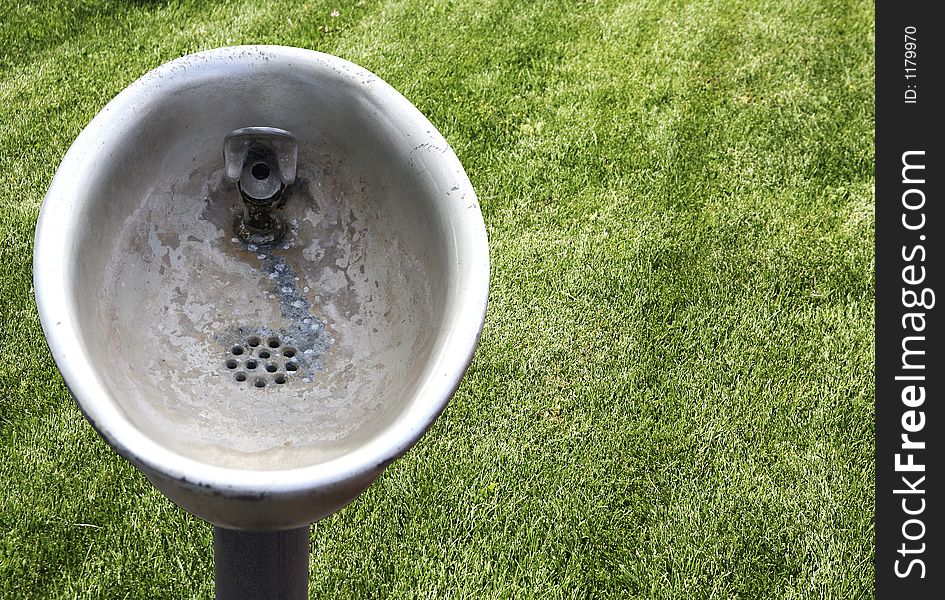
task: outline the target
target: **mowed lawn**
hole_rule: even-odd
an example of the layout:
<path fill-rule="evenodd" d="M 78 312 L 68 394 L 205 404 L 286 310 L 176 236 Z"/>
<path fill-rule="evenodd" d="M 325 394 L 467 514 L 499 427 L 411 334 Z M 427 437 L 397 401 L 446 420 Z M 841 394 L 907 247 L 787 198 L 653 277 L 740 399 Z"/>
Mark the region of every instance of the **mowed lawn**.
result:
<path fill-rule="evenodd" d="M 211 598 L 213 591 L 211 528 L 168 502 L 102 441 L 80 415 L 49 357 L 31 292 L 32 235 L 43 195 L 70 142 L 111 97 L 151 68 L 187 53 L 223 45 L 269 43 L 314 48 L 356 62 L 388 81 L 430 118 L 455 149 L 478 193 L 490 239 L 492 273 L 490 305 L 480 347 L 458 393 L 429 434 L 356 502 L 312 527 L 310 588 L 316 598 L 857 598 L 871 596 L 873 573 L 873 47 L 873 3 L 835 0 L 672 1 L 668 0 L 363 0 L 180 2 L 66 0 L 54 3 L 0 2 L 0 598 Z"/>

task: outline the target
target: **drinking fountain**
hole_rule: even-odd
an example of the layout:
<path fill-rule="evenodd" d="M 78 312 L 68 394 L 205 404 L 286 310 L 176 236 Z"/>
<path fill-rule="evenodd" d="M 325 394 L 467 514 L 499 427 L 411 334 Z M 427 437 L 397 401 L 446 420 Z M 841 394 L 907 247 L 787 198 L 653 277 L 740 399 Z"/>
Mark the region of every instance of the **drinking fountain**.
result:
<path fill-rule="evenodd" d="M 75 140 L 56 172 L 42 206 L 34 244 L 34 290 L 42 326 L 56 364 L 83 414 L 104 439 L 174 503 L 213 525 L 217 598 L 306 598 L 310 524 L 351 502 L 424 434 L 452 396 L 471 359 L 483 325 L 488 293 L 489 262 L 486 232 L 475 193 L 459 161 L 443 137 L 411 103 L 374 74 L 345 60 L 315 51 L 275 46 L 242 46 L 215 49 L 179 58 L 144 75 L 108 103 Z"/>

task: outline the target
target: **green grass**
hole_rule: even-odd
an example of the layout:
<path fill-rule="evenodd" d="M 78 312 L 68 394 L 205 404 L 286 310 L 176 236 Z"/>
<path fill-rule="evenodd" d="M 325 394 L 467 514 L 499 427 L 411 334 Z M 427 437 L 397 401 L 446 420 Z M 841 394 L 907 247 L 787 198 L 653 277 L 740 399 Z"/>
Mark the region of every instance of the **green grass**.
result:
<path fill-rule="evenodd" d="M 227 44 L 275 43 L 319 49 L 359 63 L 391 83 L 424 112 L 452 144 L 478 192 L 492 248 L 492 297 L 480 348 L 454 400 L 426 437 L 355 503 L 312 527 L 311 591 L 318 598 L 854 598 L 871 596 L 873 572 L 873 3 L 836 0 L 675 1 L 669 0 L 430 0 L 159 2 L 68 0 L 30 5 L 0 1 L 0 598 L 204 598 L 212 596 L 211 528 L 172 505 L 103 443 L 77 411 L 46 350 L 30 288 L 32 235 L 43 194 L 70 141 L 109 99 L 144 72 L 182 54 Z"/>

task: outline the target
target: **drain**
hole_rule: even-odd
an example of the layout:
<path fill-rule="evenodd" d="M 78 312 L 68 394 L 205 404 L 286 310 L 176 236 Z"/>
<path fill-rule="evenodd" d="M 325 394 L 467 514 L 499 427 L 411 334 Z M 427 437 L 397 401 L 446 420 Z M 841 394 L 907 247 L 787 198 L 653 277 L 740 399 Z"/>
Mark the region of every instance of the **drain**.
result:
<path fill-rule="evenodd" d="M 253 335 L 237 340 L 230 340 L 229 351 L 223 363 L 226 370 L 233 373 L 234 380 L 238 383 L 251 382 L 253 388 L 263 389 L 270 383 L 281 385 L 287 384 L 290 378 L 301 370 L 298 349 L 287 344 L 285 338 L 264 332 L 268 335 Z"/>

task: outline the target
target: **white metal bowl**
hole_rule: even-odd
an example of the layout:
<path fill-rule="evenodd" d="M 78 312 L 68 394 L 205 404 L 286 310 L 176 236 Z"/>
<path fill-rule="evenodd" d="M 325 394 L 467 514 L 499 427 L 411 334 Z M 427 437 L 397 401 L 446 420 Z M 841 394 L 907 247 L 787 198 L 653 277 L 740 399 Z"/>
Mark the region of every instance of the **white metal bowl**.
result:
<path fill-rule="evenodd" d="M 446 405 L 469 364 L 483 324 L 488 292 L 489 263 L 486 233 L 474 190 L 456 156 L 436 129 L 411 103 L 374 74 L 335 56 L 273 45 L 220 48 L 180 58 L 151 71 L 119 94 L 84 129 L 65 156 L 45 197 L 35 237 L 34 288 L 43 328 L 56 363 L 82 412 L 110 445 L 145 474 L 171 501 L 221 527 L 255 530 L 293 529 L 317 520 L 350 502 L 419 439 Z M 298 173 L 283 210 L 290 231 L 284 242 L 271 247 L 251 247 L 236 240 L 231 227 L 240 202 L 239 192 L 224 176 L 223 139 L 230 130 L 256 126 L 283 128 L 298 137 Z"/>

